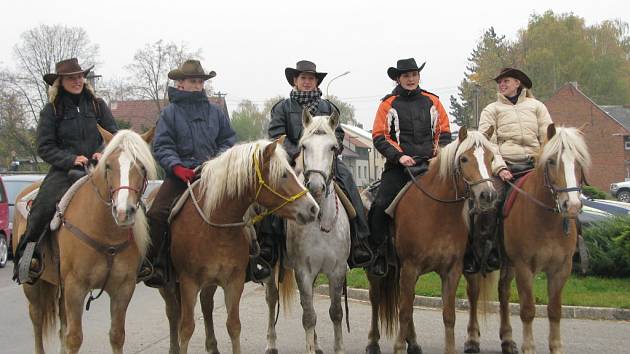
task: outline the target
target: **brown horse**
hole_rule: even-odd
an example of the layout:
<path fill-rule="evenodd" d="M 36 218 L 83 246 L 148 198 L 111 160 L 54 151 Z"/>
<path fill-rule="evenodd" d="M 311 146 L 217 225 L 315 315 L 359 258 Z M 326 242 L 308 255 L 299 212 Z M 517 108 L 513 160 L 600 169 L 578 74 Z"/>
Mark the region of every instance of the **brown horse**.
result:
<path fill-rule="evenodd" d="M 36 353 L 44 353 L 43 339 L 55 329 L 58 310 L 60 322 L 61 353 L 78 353 L 83 338 L 81 322 L 85 298 L 92 289 L 102 289 L 110 295 L 111 320 L 110 339 L 113 353 L 122 353 L 125 336 L 124 326 L 126 310 L 136 285 L 136 273 L 149 241 L 144 213 L 139 203 L 147 178 L 155 178 L 156 169 L 148 144 L 153 135 L 153 129 L 142 136 L 128 130 L 121 130 L 114 136 L 98 127 L 107 145 L 98 166 L 90 172 L 88 179 L 75 193 L 62 216 L 62 225 L 43 245 L 44 272 L 39 280 L 32 285 L 24 284 L 23 289 L 29 302 L 29 311 L 34 330 Z M 26 223 L 23 217 L 16 214 L 16 230 L 23 230 Z M 18 196 L 18 200 L 36 186 L 31 185 Z"/>
<path fill-rule="evenodd" d="M 552 354 L 563 353 L 560 331 L 561 305 L 561 292 L 572 271 L 572 257 L 576 248 L 577 231 L 575 221 L 582 205 L 579 199 L 580 188 L 584 180 L 583 170 L 590 166 L 590 157 L 587 147 L 580 131 L 574 128 L 556 128 L 553 124 L 548 127 L 547 136 L 548 141 L 544 146 L 536 167 L 529 175 L 521 188 L 523 195 L 518 196 L 508 216 L 504 221 L 504 247 L 507 258 L 506 263 L 502 266 L 498 289 L 499 293 L 501 319 L 500 334 L 503 353 L 518 353 L 517 348 L 512 336 L 509 313 L 510 284 L 515 276 L 520 302 L 520 315 L 523 325 L 523 354 L 535 353 L 532 329 L 532 324 L 535 314 L 535 307 L 533 291 L 533 276 L 540 272 L 546 273 L 549 302 L 547 308 L 549 323 L 549 347 Z M 476 309 L 480 285 L 478 277 L 470 277 L 468 291 L 471 308 L 466 347 L 468 352 L 479 352 L 479 328 Z"/>
<path fill-rule="evenodd" d="M 280 139 L 273 142 L 261 141 L 235 146 L 204 164 L 201 174 L 200 183 L 192 187 L 192 195 L 187 198 L 179 212 L 171 222 L 171 257 L 178 279 L 178 287 L 174 289 L 166 288 L 160 291 L 166 302 L 166 310 L 170 326 L 171 342 L 170 353 L 187 353 L 189 341 L 195 328 L 194 310 L 199 291 L 206 325 L 206 350 L 210 353 L 218 353 L 212 318 L 213 296 L 218 285 L 224 289 L 227 314 L 226 326 L 232 343 L 232 353 L 240 353 L 240 333 L 239 304 L 244 285 L 250 245 L 249 225 L 260 218 L 243 222 L 245 213 L 251 204 L 255 202 L 283 217 L 303 223 L 314 221 L 320 211 L 317 204 L 297 178 L 289 164 Z"/>
<path fill-rule="evenodd" d="M 419 276 L 431 272 L 438 273 L 442 281 L 443 318 L 445 327 L 445 353 L 455 353 L 454 336 L 456 288 L 463 270 L 463 260 L 468 238 L 467 224 L 469 212 L 484 211 L 494 208 L 497 194 L 491 182 L 491 163 L 496 148 L 479 132 L 468 132 L 462 127 L 458 139 L 442 149 L 437 157 L 431 161 L 427 173 L 416 180 L 406 191 L 395 208 L 393 241 L 400 265 L 395 271 L 390 270 L 384 279 L 370 277 L 370 301 L 372 305 L 372 321 L 366 353 L 373 354 L 379 353 L 379 314 L 388 336 L 396 329 L 395 316 L 398 315 L 398 332 L 394 347 L 395 353 L 422 353 L 417 341 L 413 320 L 413 303 L 416 283 Z M 472 211 L 467 200 L 472 200 Z M 467 198 L 462 197 L 467 190 Z"/>

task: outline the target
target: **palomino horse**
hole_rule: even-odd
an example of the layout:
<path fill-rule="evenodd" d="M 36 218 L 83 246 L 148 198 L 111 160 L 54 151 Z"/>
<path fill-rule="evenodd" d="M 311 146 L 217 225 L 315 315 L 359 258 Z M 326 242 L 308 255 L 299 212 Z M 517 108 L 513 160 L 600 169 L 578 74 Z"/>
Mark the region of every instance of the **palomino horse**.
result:
<path fill-rule="evenodd" d="M 486 211 L 495 207 L 497 194 L 491 181 L 491 163 L 496 147 L 488 141 L 482 133 L 461 128 L 458 139 L 441 149 L 437 157 L 430 162 L 428 172 L 414 181 L 401 198 L 395 209 L 393 241 L 400 265 L 395 271 L 390 269 L 385 278 L 370 277 L 370 299 L 372 306 L 372 320 L 366 352 L 370 354 L 380 353 L 379 341 L 379 314 L 388 335 L 396 328 L 395 317 L 398 313 L 398 332 L 394 347 L 395 354 L 410 353 L 416 354 L 422 352 L 417 340 L 413 320 L 413 305 L 416 281 L 420 275 L 431 272 L 438 273 L 442 281 L 443 318 L 445 328 L 445 353 L 455 353 L 454 334 L 456 289 L 463 270 L 463 259 L 468 239 L 468 216 L 470 212 Z"/>
<path fill-rule="evenodd" d="M 273 142 L 261 141 L 234 146 L 203 165 L 199 183 L 191 188 L 193 194 L 187 198 L 179 212 L 171 222 L 171 244 L 170 249 L 173 265 L 177 274 L 179 284 L 177 289 L 165 288 L 160 291 L 165 300 L 170 327 L 171 341 L 170 353 L 187 353 L 189 341 L 195 328 L 194 308 L 200 291 L 206 326 L 206 350 L 210 353 L 218 353 L 212 318 L 213 298 L 217 285 L 224 289 L 226 309 L 228 314 L 226 326 L 232 343 L 232 353 L 240 353 L 240 333 L 239 304 L 244 285 L 249 252 L 248 226 L 261 218 L 256 216 L 253 221 L 243 222 L 243 216 L 251 204 L 255 202 L 283 217 L 303 223 L 313 221 L 320 211 L 317 204 L 297 178 L 287 161 L 286 153 L 282 147 L 282 139 Z"/>
<path fill-rule="evenodd" d="M 329 313 L 334 325 L 334 349 L 336 354 L 344 353 L 342 333 L 342 323 L 343 313 L 341 303 L 341 297 L 346 277 L 347 264 L 350 248 L 350 228 L 347 214 L 338 197 L 333 182 L 337 143 L 334 132 L 340 120 L 337 112 L 330 116 L 313 116 L 305 109 L 302 116 L 304 131 L 300 143 L 301 154 L 297 159 L 297 173 L 302 172 L 308 189 L 319 205 L 320 213 L 317 221 L 306 224 L 301 224 L 287 220 L 286 255 L 284 266 L 291 270 L 286 273 L 282 283 L 283 302 L 287 303 L 295 292 L 295 277 L 300 293 L 301 305 L 303 310 L 302 321 L 306 334 L 306 354 L 321 353 L 315 332 L 316 314 L 313 305 L 313 284 L 319 272 L 327 275 L 329 282 L 329 293 L 331 301 Z M 275 276 L 266 281 L 266 297 L 269 311 L 266 354 L 278 354 L 275 326 L 275 309 L 278 299 L 278 290 L 274 281 L 281 268 L 275 267 Z"/>
<path fill-rule="evenodd" d="M 109 294 L 111 317 L 110 341 L 113 353 L 122 353 L 125 336 L 124 326 L 127 307 L 135 289 L 137 271 L 149 241 L 144 212 L 140 206 L 140 200 L 147 178 L 156 178 L 156 168 L 148 143 L 152 139 L 153 129 L 141 136 L 131 130 L 121 130 L 114 136 L 98 127 L 107 145 L 99 163 L 90 173 L 87 181 L 75 192 L 62 217 L 62 225 L 45 245 L 44 262 L 46 266 L 41 278 L 32 285 L 24 284 L 23 289 L 29 302 L 29 313 L 33 323 L 36 353 L 44 353 L 43 339 L 54 329 L 56 323 L 57 303 L 59 307 L 61 353 L 78 353 L 82 340 L 82 315 L 85 298 L 92 289 L 101 289 Z M 18 229 L 24 228 L 25 220 L 16 217 Z"/>
<path fill-rule="evenodd" d="M 556 128 L 553 124 L 548 127 L 547 142 L 544 146 L 536 167 L 526 178 L 519 194 L 508 216 L 504 221 L 504 249 L 507 258 L 502 267 L 498 290 L 499 294 L 501 319 L 500 334 L 503 353 L 518 353 L 517 347 L 512 337 L 509 308 L 510 286 L 515 275 L 520 302 L 520 315 L 523 325 L 523 338 L 522 351 L 526 354 L 535 353 L 532 329 L 532 324 L 535 314 L 535 307 L 533 289 L 533 278 L 536 273 L 542 272 L 546 273 L 547 279 L 549 331 L 549 347 L 552 354 L 563 353 L 560 331 L 561 305 L 561 292 L 571 273 L 572 265 L 572 257 L 575 251 L 577 235 L 575 220 L 581 209 L 579 194 L 584 178 L 583 170 L 590 166 L 590 156 L 580 130 L 573 128 Z M 468 291 L 471 308 L 466 347 L 468 352 L 479 352 L 479 328 L 476 311 L 478 295 L 485 282 L 479 283 L 479 277 L 473 276 L 468 279 Z"/>

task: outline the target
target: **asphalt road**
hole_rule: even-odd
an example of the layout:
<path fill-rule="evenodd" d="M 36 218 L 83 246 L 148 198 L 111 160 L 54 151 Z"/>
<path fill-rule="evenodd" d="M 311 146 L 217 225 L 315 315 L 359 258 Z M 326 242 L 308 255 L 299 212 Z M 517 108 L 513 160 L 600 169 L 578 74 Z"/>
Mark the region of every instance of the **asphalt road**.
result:
<path fill-rule="evenodd" d="M 163 303 L 157 291 L 140 285 L 136 290 L 127 315 L 125 353 L 168 353 L 168 326 Z M 566 353 L 584 354 L 591 353 L 630 353 L 630 322 L 579 320 L 563 320 L 562 331 Z M 21 354 L 33 352 L 32 328 L 28 314 L 26 300 L 20 287 L 10 281 L 12 262 L 5 268 L 0 270 L 0 303 L 2 310 L 0 325 L 0 354 Z M 265 353 L 267 309 L 264 298 L 264 289 L 257 285 L 247 285 L 241 303 L 241 319 L 242 325 L 241 342 L 243 353 Z M 84 314 L 84 340 L 81 353 L 111 353 L 108 337 L 109 323 L 108 299 L 106 295 L 93 303 L 90 311 Z M 424 354 L 443 353 L 443 328 L 440 311 L 418 308 L 414 312 L 415 323 Z M 285 316 L 281 314 L 277 328 L 280 353 L 304 353 L 304 333 L 301 323 L 301 309 L 296 301 L 293 312 Z M 364 353 L 370 319 L 369 303 L 350 301 L 351 334 L 343 330 L 346 353 Z M 333 348 L 332 327 L 328 314 L 328 297 L 316 296 L 315 303 L 318 319 L 317 331 L 320 344 L 325 353 L 331 353 Z M 220 349 L 223 353 L 229 353 L 231 348 L 225 325 L 226 316 L 222 293 L 215 294 L 215 323 Z M 500 343 L 498 339 L 498 317 L 490 314 L 482 331 L 482 353 L 500 353 Z M 190 353 L 205 353 L 203 344 L 204 338 L 203 322 L 200 308 L 197 308 L 196 328 L 190 347 Z M 548 327 L 546 319 L 536 319 L 535 324 L 535 336 L 538 353 L 548 353 L 547 345 Z M 467 313 L 458 311 L 456 327 L 457 350 L 463 351 L 466 332 Z M 512 321 L 516 341 L 520 346 L 521 336 L 520 318 L 513 316 Z M 381 341 L 382 353 L 392 353 L 392 340 Z M 48 347 L 51 353 L 57 352 L 58 342 L 56 338 Z"/>

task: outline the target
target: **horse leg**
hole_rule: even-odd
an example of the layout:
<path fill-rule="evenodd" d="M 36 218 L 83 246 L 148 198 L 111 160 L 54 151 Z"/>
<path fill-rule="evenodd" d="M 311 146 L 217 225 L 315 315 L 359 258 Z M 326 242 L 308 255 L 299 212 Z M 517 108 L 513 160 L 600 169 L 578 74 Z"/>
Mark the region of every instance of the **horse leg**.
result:
<path fill-rule="evenodd" d="M 110 306 L 111 326 L 109 335 L 113 354 L 123 354 L 123 347 L 125 339 L 125 326 L 126 312 L 130 301 L 135 289 L 135 282 L 131 281 L 117 288 L 115 292 L 109 293 L 110 299 Z"/>
<path fill-rule="evenodd" d="M 277 269 L 274 269 L 274 274 L 266 281 L 265 286 L 265 290 L 266 300 L 268 307 L 268 319 L 267 340 L 267 344 L 265 354 L 278 354 L 277 343 L 277 336 L 275 328 L 276 312 L 276 307 L 279 300 L 278 295 L 278 289 L 274 280 L 275 280 Z"/>
<path fill-rule="evenodd" d="M 461 275 L 462 266 L 459 264 L 452 268 L 449 272 L 441 276 L 442 284 L 443 319 L 443 321 L 445 328 L 445 354 L 455 354 L 455 340 L 454 327 L 456 318 L 455 309 L 455 302 L 457 286 Z"/>
<path fill-rule="evenodd" d="M 512 333 L 512 329 L 510 321 L 510 313 L 509 302 L 511 290 L 511 284 L 514 277 L 514 268 L 510 266 L 502 266 L 498 289 L 500 308 L 500 335 L 502 351 L 503 354 L 514 354 L 518 353 L 517 345 L 513 339 Z"/>
<path fill-rule="evenodd" d="M 67 354 L 67 349 L 64 338 L 65 334 L 67 330 L 67 318 L 65 306 L 65 298 L 64 294 L 63 287 L 60 287 L 60 295 L 58 300 L 59 312 L 59 318 L 60 322 L 59 335 L 60 347 L 59 354 Z"/>
<path fill-rule="evenodd" d="M 479 274 L 472 274 L 470 275 L 465 275 L 467 282 L 467 295 L 470 307 L 469 312 L 469 320 L 467 328 L 467 339 L 464 345 L 464 353 L 480 353 L 480 329 L 478 319 L 478 302 L 480 293 L 479 282 Z"/>
<path fill-rule="evenodd" d="M 232 343 L 232 354 L 241 354 L 240 340 L 241 326 L 239 310 L 240 301 L 244 287 L 245 276 L 243 271 L 243 277 L 233 277 L 229 283 L 224 288 L 224 294 L 227 316 L 226 326 Z"/>
<path fill-rule="evenodd" d="M 215 285 L 205 287 L 201 290 L 200 299 L 204 320 L 206 336 L 205 347 L 207 352 L 213 354 L 220 354 L 217 346 L 217 341 L 214 330 L 213 319 L 213 313 L 214 303 L 213 298 L 215 294 L 217 286 Z"/>
<path fill-rule="evenodd" d="M 549 327 L 550 331 L 549 336 L 549 346 L 551 354 L 564 354 L 560 331 L 560 325 L 562 305 L 561 300 L 562 291 L 565 284 L 571 273 L 571 258 L 569 257 L 562 268 L 556 272 L 548 272 L 547 275 L 548 280 L 547 282 L 549 302 L 547 308 L 549 323 Z"/>
<path fill-rule="evenodd" d="M 42 300 L 45 300 L 40 296 L 42 280 L 32 285 L 24 284 L 23 286 L 23 290 L 29 302 L 29 313 L 32 323 L 35 342 L 35 354 L 45 354 L 43 336 L 43 305 Z"/>
<path fill-rule="evenodd" d="M 371 326 L 368 335 L 368 344 L 366 348 L 366 354 L 381 354 L 379 343 L 380 338 L 379 323 L 379 304 L 381 300 L 380 285 L 381 279 L 374 277 L 368 275 L 369 285 L 369 298 L 371 306 Z"/>
<path fill-rule="evenodd" d="M 339 270 L 338 274 L 331 275 L 329 278 L 329 295 L 331 302 L 329 310 L 329 314 L 334 326 L 334 339 L 335 341 L 334 346 L 335 354 L 344 354 L 343 334 L 342 327 L 343 312 L 341 300 L 345 278 L 345 263 L 343 269 Z"/>
<path fill-rule="evenodd" d="M 179 331 L 178 335 L 179 339 L 180 353 L 184 354 L 188 354 L 188 345 L 195 328 L 195 323 L 194 312 L 198 294 L 200 289 L 198 284 L 192 279 L 184 275 L 180 274 L 180 283 L 179 285 L 181 297 L 181 315 L 179 325 Z"/>
<path fill-rule="evenodd" d="M 165 287 L 159 290 L 160 293 L 165 303 L 165 309 L 169 324 L 170 343 L 169 354 L 179 354 L 180 351 L 178 339 L 178 327 L 181 316 L 181 304 L 178 286 L 173 288 Z"/>
<path fill-rule="evenodd" d="M 306 354 L 315 354 L 317 349 L 315 333 L 315 329 L 317 317 L 313 304 L 313 284 L 314 276 L 307 274 L 303 271 L 296 271 L 296 280 L 300 294 L 300 301 L 303 311 L 302 322 L 306 337 Z"/>
<path fill-rule="evenodd" d="M 418 354 L 422 352 L 420 347 L 417 343 L 415 329 L 413 323 L 413 304 L 415 296 L 415 286 L 419 273 L 414 265 L 408 262 L 404 262 L 401 266 L 400 273 L 400 292 L 399 327 L 399 332 L 394 345 L 394 350 L 395 354 L 404 354 L 408 343 L 407 354 Z"/>
<path fill-rule="evenodd" d="M 82 288 L 78 280 L 68 276 L 67 278 L 63 279 L 64 289 L 64 295 L 65 309 L 67 321 L 67 328 L 64 337 L 65 345 L 68 353 L 73 354 L 78 353 L 83 340 L 82 325 L 83 304 L 88 291 L 87 289 Z"/>
<path fill-rule="evenodd" d="M 528 265 L 520 263 L 515 265 L 516 282 L 520 300 L 520 315 L 523 327 L 523 341 L 522 348 L 523 354 L 535 354 L 535 346 L 533 336 L 532 322 L 535 316 L 535 304 L 533 296 L 533 273 L 528 266 Z"/>

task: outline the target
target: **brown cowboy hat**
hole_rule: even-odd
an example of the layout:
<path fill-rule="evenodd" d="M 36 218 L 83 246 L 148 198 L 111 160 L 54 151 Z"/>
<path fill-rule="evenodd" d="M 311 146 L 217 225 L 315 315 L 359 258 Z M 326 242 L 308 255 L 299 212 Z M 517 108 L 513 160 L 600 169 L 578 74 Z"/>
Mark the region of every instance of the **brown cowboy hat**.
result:
<path fill-rule="evenodd" d="M 395 81 L 400 77 L 400 75 L 407 72 L 416 71 L 420 72 L 426 64 L 426 61 L 419 67 L 418 67 L 414 58 L 410 58 L 406 59 L 401 59 L 397 61 L 397 67 L 388 67 L 387 73 L 390 78 Z"/>
<path fill-rule="evenodd" d="M 93 69 L 94 65 L 93 65 L 86 69 L 82 69 L 78 62 L 77 58 L 70 58 L 56 63 L 55 68 L 55 73 L 48 73 L 43 75 L 43 79 L 47 84 L 52 86 L 57 78 L 61 76 L 67 76 L 82 73 L 85 78 L 92 69 Z"/>
<path fill-rule="evenodd" d="M 301 60 L 296 63 L 296 68 L 288 68 L 290 67 L 285 68 L 285 75 L 287 80 L 291 86 L 294 86 L 294 79 L 301 73 L 305 72 L 314 74 L 316 77 L 318 82 L 317 85 L 319 85 L 327 74 L 323 72 L 316 72 L 316 64 L 310 61 L 305 60 Z"/>
<path fill-rule="evenodd" d="M 500 73 L 494 78 L 495 83 L 502 78 L 509 77 L 519 80 L 524 87 L 528 89 L 532 89 L 532 81 L 523 71 L 513 68 L 506 67 L 506 68 L 501 69 Z"/>
<path fill-rule="evenodd" d="M 207 80 L 216 76 L 216 71 L 211 71 L 206 73 L 198 60 L 189 59 L 184 62 L 180 67 L 172 70 L 168 74 L 168 78 L 172 80 L 183 80 L 187 78 L 200 78 L 204 80 Z"/>

